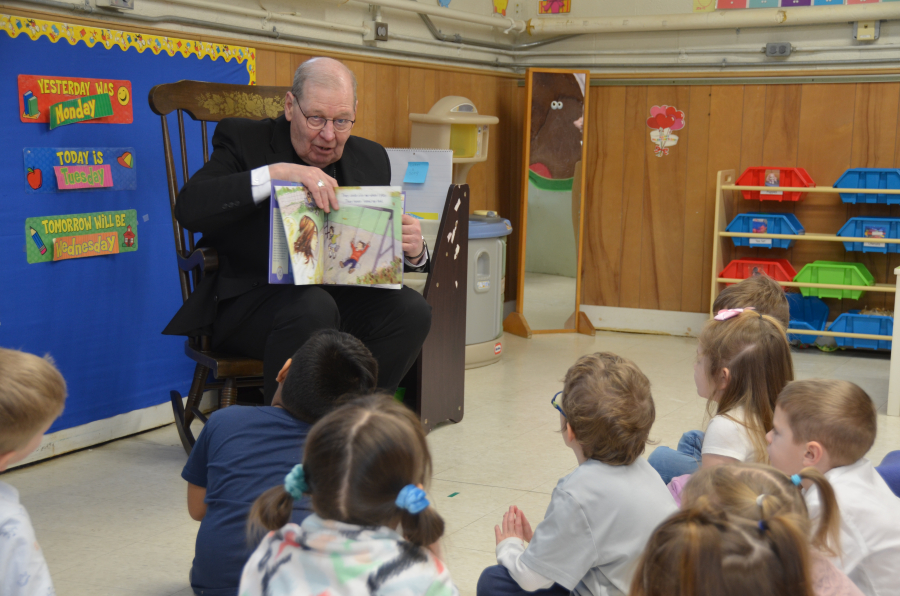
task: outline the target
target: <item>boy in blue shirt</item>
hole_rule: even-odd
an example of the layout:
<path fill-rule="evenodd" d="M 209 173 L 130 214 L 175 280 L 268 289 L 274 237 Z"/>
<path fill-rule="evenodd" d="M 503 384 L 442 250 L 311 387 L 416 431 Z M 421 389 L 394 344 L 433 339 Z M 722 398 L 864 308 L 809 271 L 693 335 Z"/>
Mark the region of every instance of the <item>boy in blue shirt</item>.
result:
<path fill-rule="evenodd" d="M 214 412 L 200 434 L 181 475 L 188 483 L 188 509 L 192 518 L 201 522 L 196 542 L 191 581 L 195 594 L 207 596 L 237 596 L 241 572 L 256 545 L 248 541 L 246 529 L 247 517 L 252 504 L 267 488 L 281 483 L 301 457 L 307 433 L 315 422 L 336 407 L 344 394 L 369 391 L 374 388 L 377 378 L 377 363 L 367 348 L 354 336 L 334 330 L 323 330 L 310 338 L 285 364 L 278 376 L 279 386 L 271 406 L 234 406 Z M 310 512 L 308 499 L 294 502 L 292 522 L 299 524 Z"/>

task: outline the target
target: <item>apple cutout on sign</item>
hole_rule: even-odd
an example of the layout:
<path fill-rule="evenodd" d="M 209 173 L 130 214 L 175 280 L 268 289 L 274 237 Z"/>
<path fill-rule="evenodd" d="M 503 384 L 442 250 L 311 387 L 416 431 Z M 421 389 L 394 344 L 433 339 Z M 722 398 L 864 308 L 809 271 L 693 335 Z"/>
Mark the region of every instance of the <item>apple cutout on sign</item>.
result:
<path fill-rule="evenodd" d="M 35 190 L 39 189 L 42 185 L 42 171 L 37 168 L 28 168 L 27 181 L 30 187 Z"/>

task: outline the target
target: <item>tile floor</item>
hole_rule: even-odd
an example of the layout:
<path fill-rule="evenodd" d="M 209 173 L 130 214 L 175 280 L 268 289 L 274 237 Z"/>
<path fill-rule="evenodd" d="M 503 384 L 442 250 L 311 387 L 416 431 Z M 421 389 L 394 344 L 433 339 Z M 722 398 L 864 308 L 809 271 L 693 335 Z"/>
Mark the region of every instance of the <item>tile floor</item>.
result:
<path fill-rule="evenodd" d="M 500 363 L 466 372 L 466 413 L 462 423 L 440 427 L 429 435 L 435 466 L 430 496 L 448 524 L 445 548 L 448 565 L 463 595 L 473 595 L 479 572 L 495 562 L 493 528 L 510 503 L 522 508 L 534 524 L 541 520 L 557 480 L 575 467 L 575 458 L 558 436 L 558 417 L 549 404 L 550 396 L 560 389 L 565 370 L 582 354 L 606 349 L 635 360 L 652 380 L 658 415 L 651 437 L 663 444 L 674 445 L 682 432 L 702 425 L 704 402 L 696 397 L 692 374 L 696 339 L 601 332 L 594 338 L 572 334 L 535 336 L 531 341 L 507 335 L 505 355 Z M 189 519 L 185 504 L 185 484 L 179 476 L 185 457 L 173 425 L 3 474 L 2 480 L 17 487 L 31 515 L 60 596 L 191 596 L 188 577 L 198 523 Z M 842 352 L 827 354 L 812 349 L 794 352 L 798 378 L 828 376 L 852 380 L 867 390 L 879 407 L 879 437 L 869 457 L 878 463 L 887 451 L 900 448 L 900 418 L 885 417 L 889 360 L 886 355 Z"/>

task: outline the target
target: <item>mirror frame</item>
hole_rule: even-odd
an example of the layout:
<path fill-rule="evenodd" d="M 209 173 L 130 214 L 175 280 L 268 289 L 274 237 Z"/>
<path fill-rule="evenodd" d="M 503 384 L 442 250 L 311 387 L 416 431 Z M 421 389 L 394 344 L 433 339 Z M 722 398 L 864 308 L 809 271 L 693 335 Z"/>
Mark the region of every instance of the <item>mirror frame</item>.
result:
<path fill-rule="evenodd" d="M 580 311 L 581 297 L 584 226 L 584 216 L 587 144 L 587 135 L 589 124 L 590 70 L 584 70 L 541 68 L 529 68 L 526 72 L 525 124 L 524 129 L 522 180 L 520 203 L 521 222 L 519 222 L 518 269 L 516 304 L 515 310 L 503 322 L 504 331 L 523 337 L 530 338 L 533 334 L 562 333 L 572 333 L 576 332 L 592 335 L 596 333 L 588 317 Z M 571 328 L 531 330 L 524 314 L 524 289 L 527 235 L 529 167 L 531 147 L 530 143 L 531 125 L 531 107 L 533 92 L 533 73 L 583 74 L 585 78 L 584 106 L 582 142 L 581 173 L 579 184 L 580 194 L 576 240 L 577 261 L 576 266 L 576 285 L 574 315 Z"/>

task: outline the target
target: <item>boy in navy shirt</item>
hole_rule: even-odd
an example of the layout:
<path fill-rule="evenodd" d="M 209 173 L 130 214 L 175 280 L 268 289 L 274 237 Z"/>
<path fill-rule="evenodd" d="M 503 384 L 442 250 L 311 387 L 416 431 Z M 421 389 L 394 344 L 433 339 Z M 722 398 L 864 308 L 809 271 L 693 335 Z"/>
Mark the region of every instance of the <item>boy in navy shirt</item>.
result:
<path fill-rule="evenodd" d="M 188 509 L 192 518 L 201 522 L 196 542 L 191 581 L 195 594 L 207 596 L 237 596 L 242 568 L 257 545 L 248 541 L 246 529 L 247 517 L 252 504 L 260 494 L 273 485 L 283 483 L 285 477 L 300 459 L 307 434 L 314 423 L 337 406 L 343 394 L 373 390 L 377 379 L 377 363 L 367 348 L 354 336 L 334 330 L 323 330 L 310 338 L 285 364 L 278 376 L 279 386 L 271 406 L 234 406 L 214 412 L 199 436 L 181 475 L 188 483 Z M 295 501 L 291 522 L 299 523 L 310 513 L 308 499 Z"/>

